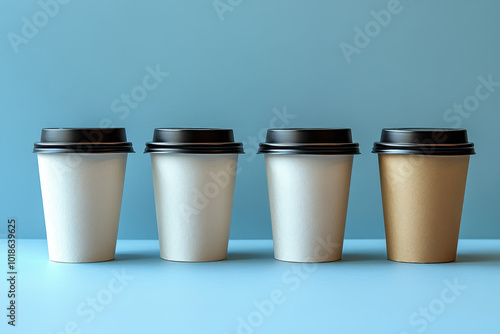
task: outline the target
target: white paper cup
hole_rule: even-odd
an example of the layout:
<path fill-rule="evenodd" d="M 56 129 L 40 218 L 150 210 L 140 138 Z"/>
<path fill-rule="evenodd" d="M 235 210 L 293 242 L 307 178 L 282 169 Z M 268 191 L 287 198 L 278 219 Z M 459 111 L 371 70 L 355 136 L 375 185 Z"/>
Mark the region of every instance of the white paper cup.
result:
<path fill-rule="evenodd" d="M 242 152 L 241 144 L 233 142 L 232 130 L 214 129 L 156 129 L 153 142 L 147 143 L 146 152 L 151 153 L 151 157 L 161 258 L 165 260 L 187 262 L 218 261 L 226 259 L 231 220 L 238 154 Z"/>
<path fill-rule="evenodd" d="M 353 161 L 353 154 L 359 153 L 358 145 L 352 142 L 350 129 L 273 129 L 268 131 L 267 142 L 261 144 L 260 153 L 265 153 L 266 171 L 267 175 L 274 247 L 274 255 L 277 260 L 293 262 L 329 262 L 341 259 Z"/>
<path fill-rule="evenodd" d="M 154 185 L 161 258 L 168 260 L 189 262 L 222 260 L 226 258 L 230 227 L 238 155 L 209 155 L 195 154 L 177 155 L 157 153 L 152 153 L 151 157 Z"/>
<path fill-rule="evenodd" d="M 275 258 L 282 261 L 299 262 L 323 262 L 336 261 L 341 259 L 348 203 L 353 156 L 343 156 L 271 155 L 265 156 L 269 193 Z"/>
<path fill-rule="evenodd" d="M 108 143 L 87 143 L 84 151 L 94 151 L 94 153 L 77 153 L 83 144 L 41 142 L 35 145 L 35 151 L 38 155 L 38 160 L 49 255 L 50 261 L 75 263 L 82 262 L 96 262 L 114 260 L 127 157 L 126 149 L 130 152 L 131 146 L 119 148 L 115 147 L 106 149 L 106 145 L 120 145 Z M 65 129 L 44 129 L 48 131 L 65 130 Z M 80 131 L 83 129 L 66 129 L 68 131 Z M 91 131 L 102 131 L 97 128 Z M 44 137 L 42 133 L 42 142 Z"/>
<path fill-rule="evenodd" d="M 74 167 L 68 167 L 67 162 L 72 154 L 38 154 L 38 160 L 50 260 L 58 262 L 96 262 L 112 260 L 115 255 L 115 250 L 122 197 L 127 154 L 82 154 L 75 157 L 81 161 Z"/>

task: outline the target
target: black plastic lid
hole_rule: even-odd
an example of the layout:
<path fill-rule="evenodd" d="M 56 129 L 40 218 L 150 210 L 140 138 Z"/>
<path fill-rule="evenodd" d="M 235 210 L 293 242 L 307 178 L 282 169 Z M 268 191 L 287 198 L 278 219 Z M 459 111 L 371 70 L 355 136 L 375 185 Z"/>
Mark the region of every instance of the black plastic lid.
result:
<path fill-rule="evenodd" d="M 234 140 L 233 130 L 229 129 L 197 128 L 158 128 L 154 130 L 153 141 L 146 143 L 146 147 L 144 153 L 166 153 L 199 154 L 243 154 L 244 152 L 242 143 L 236 142 Z"/>
<path fill-rule="evenodd" d="M 372 153 L 387 154 L 405 154 L 428 155 L 470 155 L 475 154 L 473 143 L 468 142 L 467 130 L 463 129 L 441 128 L 394 128 L 392 129 L 383 129 L 380 142 L 375 142 Z"/>
<path fill-rule="evenodd" d="M 267 132 L 266 143 L 261 143 L 258 153 L 271 154 L 297 154 L 320 155 L 344 155 L 359 154 L 359 144 L 352 142 L 351 130 L 346 128 L 341 129 L 329 128 L 280 128 L 278 129 L 269 129 Z"/>
<path fill-rule="evenodd" d="M 127 141 L 125 128 L 46 128 L 42 130 L 40 142 L 34 144 L 33 153 L 135 153 L 131 143 Z"/>

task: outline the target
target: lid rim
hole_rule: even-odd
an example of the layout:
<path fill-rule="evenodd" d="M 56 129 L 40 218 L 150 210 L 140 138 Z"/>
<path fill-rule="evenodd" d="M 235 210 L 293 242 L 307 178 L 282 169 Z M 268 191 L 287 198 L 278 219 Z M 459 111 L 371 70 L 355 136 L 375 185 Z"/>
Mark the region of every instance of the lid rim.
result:
<path fill-rule="evenodd" d="M 168 149 L 157 149 L 147 150 L 145 149 L 143 153 L 146 154 L 154 153 L 165 154 L 204 154 L 208 155 L 215 154 L 244 154 L 244 152 L 239 150 L 202 150 L 204 151 L 198 150 L 180 149 L 176 150 Z"/>
<path fill-rule="evenodd" d="M 229 153 L 244 154 L 243 146 L 239 143 L 240 145 L 181 145 L 150 145 L 146 144 L 146 148 L 144 149 L 144 153 L 188 153 L 188 152 L 205 154 L 224 153 Z"/>
<path fill-rule="evenodd" d="M 359 146 L 359 143 L 270 143 L 266 142 L 264 143 L 260 143 L 260 146 L 266 146 L 279 148 L 292 147 L 327 147 L 332 146 L 330 147 L 350 146 L 355 147 Z"/>
<path fill-rule="evenodd" d="M 477 154 L 475 152 L 471 153 L 470 152 L 450 151 L 445 151 L 437 153 L 427 153 L 420 151 L 382 151 L 376 152 L 372 151 L 372 153 L 387 155 L 411 155 L 432 156 L 464 156 L 468 155 L 468 156 Z"/>
<path fill-rule="evenodd" d="M 112 154 L 116 153 L 117 154 L 121 154 L 136 153 L 135 151 L 131 150 L 97 150 L 84 152 L 67 149 L 63 149 L 55 148 L 54 149 L 40 150 L 34 149 L 31 153 L 42 154 L 58 153 L 65 154 L 63 153 L 71 154 L 69 153 L 80 154 L 102 154 L 107 153 Z"/>
<path fill-rule="evenodd" d="M 326 143 L 294 145 L 286 144 L 277 144 L 261 143 L 259 147 L 258 154 L 325 154 L 323 155 L 329 154 L 333 155 L 348 154 L 348 155 L 355 154 L 361 154 L 359 150 L 359 143 L 344 143 L 332 144 Z"/>
<path fill-rule="evenodd" d="M 318 151 L 310 150 L 270 150 L 266 151 L 260 151 L 256 154 L 280 154 L 284 155 L 288 154 L 291 155 L 295 154 L 302 155 L 358 155 L 362 153 L 358 150 L 351 150 L 353 151 L 345 150 L 316 150 Z"/>
<path fill-rule="evenodd" d="M 224 147 L 226 148 L 216 147 L 209 147 L 203 148 L 188 146 L 182 146 L 172 147 L 164 146 L 162 147 L 146 147 L 143 153 L 178 153 L 211 154 L 222 154 L 226 153 L 239 154 L 244 154 L 243 146 Z"/>
<path fill-rule="evenodd" d="M 187 143 L 173 142 L 146 142 L 147 147 L 148 146 L 159 147 L 165 146 L 163 147 L 171 147 L 192 146 L 208 147 L 212 146 L 214 147 L 225 146 L 242 146 L 242 143 L 236 142 L 191 142 Z"/>

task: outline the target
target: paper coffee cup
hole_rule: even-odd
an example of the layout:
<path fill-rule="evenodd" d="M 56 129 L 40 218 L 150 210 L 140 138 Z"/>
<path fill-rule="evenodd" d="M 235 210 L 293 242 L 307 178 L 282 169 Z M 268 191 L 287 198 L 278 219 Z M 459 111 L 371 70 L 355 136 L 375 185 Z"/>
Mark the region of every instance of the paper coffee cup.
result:
<path fill-rule="evenodd" d="M 145 153 L 151 153 L 151 158 L 161 258 L 172 261 L 191 262 L 226 260 L 232 211 L 238 154 L 244 153 L 241 143 L 234 142 L 232 130 L 220 129 L 155 129 L 153 141 L 146 144 Z"/>
<path fill-rule="evenodd" d="M 466 130 L 456 129 L 383 129 L 381 141 L 375 144 L 373 152 L 379 154 L 379 163 L 388 259 L 399 262 L 430 263 L 450 262 L 455 261 L 456 255 L 464 196 L 470 155 L 475 153 L 473 144 L 468 142 Z"/>
<path fill-rule="evenodd" d="M 267 133 L 266 142 L 260 145 L 259 153 L 265 154 L 274 247 L 274 255 L 277 260 L 293 262 L 328 262 L 341 260 L 348 203 L 353 158 L 353 154 L 359 154 L 359 145 L 352 142 L 350 129 L 270 129 Z"/>
<path fill-rule="evenodd" d="M 114 258 L 122 197 L 127 154 L 133 152 L 132 145 L 126 141 L 125 129 L 119 128 L 97 129 L 75 128 L 42 129 L 41 142 L 35 143 L 34 152 L 38 154 L 38 162 L 47 236 L 49 259 L 56 262 L 96 262 L 112 260 Z"/>

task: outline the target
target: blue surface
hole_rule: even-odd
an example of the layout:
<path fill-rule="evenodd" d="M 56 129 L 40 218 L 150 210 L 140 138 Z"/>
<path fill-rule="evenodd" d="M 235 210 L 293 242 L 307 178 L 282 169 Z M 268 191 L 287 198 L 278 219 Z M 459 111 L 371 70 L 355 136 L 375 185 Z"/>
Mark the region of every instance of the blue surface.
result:
<path fill-rule="evenodd" d="M 45 234 L 36 160 L 31 150 L 43 127 L 112 125 L 125 127 L 137 151 L 141 152 L 156 127 L 181 126 L 229 127 L 235 129 L 236 138 L 245 143 L 248 154 L 240 159 L 241 172 L 237 181 L 231 238 L 271 238 L 271 231 L 263 157 L 255 157 L 255 147 L 269 126 L 314 127 L 352 127 L 355 140 L 361 143 L 362 155 L 355 158 L 346 236 L 350 238 L 383 238 L 383 222 L 376 156 L 369 153 L 382 127 L 417 126 L 460 126 L 469 129 L 470 139 L 476 143 L 478 155 L 472 158 L 463 218 L 462 236 L 469 238 L 500 238 L 500 177 L 497 130 L 500 119 L 500 87 L 463 115 L 449 109 L 474 95 L 480 76 L 500 81 L 500 46 L 498 42 L 500 2 L 496 0 L 402 0 L 390 22 L 363 47 L 346 59 L 341 48 L 342 42 L 355 46 L 356 27 L 374 29 L 372 12 L 388 8 L 390 0 L 319 0 L 315 1 L 275 0 L 230 1 L 235 6 L 223 7 L 222 21 L 210 0 L 168 0 L 164 1 L 98 0 L 70 1 L 45 23 L 37 0 L 0 0 L 0 93 L 2 161 L 0 165 L 2 214 L 4 218 L 16 216 L 22 227 L 19 232 L 21 237 L 44 238 Z M 149 156 L 138 153 L 129 158 L 119 238 L 145 239 L 157 237 Z M 121 101 L 121 95 L 135 93 L 140 100 L 142 80 L 158 64 L 160 70 L 169 73 L 143 100 L 129 105 Z M 23 18 L 33 22 L 33 15 L 43 26 L 22 44 L 12 43 L 12 33 L 22 36 Z M 274 117 L 285 110 L 294 117 L 283 120 Z M 358 40 L 358 47 L 368 42 Z"/>
<path fill-rule="evenodd" d="M 272 242 L 267 240 L 234 240 L 230 242 L 228 260 L 209 263 L 177 263 L 160 260 L 157 241 L 119 240 L 116 261 L 92 264 L 61 264 L 48 261 L 45 240 L 20 240 L 19 245 L 18 326 L 15 331 L 7 327 L 4 319 L 0 325 L 1 333 L 61 333 L 71 321 L 84 333 L 221 333 L 395 333 L 498 333 L 500 328 L 498 304 L 500 297 L 500 240 L 460 240 L 457 263 L 419 265 L 392 262 L 385 259 L 385 244 L 383 240 L 346 240 L 343 261 L 312 265 L 281 262 L 272 259 Z M 5 299 L 6 283 L 3 279 L 0 286 L 3 304 Z M 238 332 L 240 318 L 251 327 Z M 96 311 L 91 311 L 92 298 L 96 300 Z M 116 280 L 116 275 L 123 275 L 124 283 Z M 271 295 L 277 303 L 270 307 Z M 256 304 L 267 306 L 260 312 Z"/>

